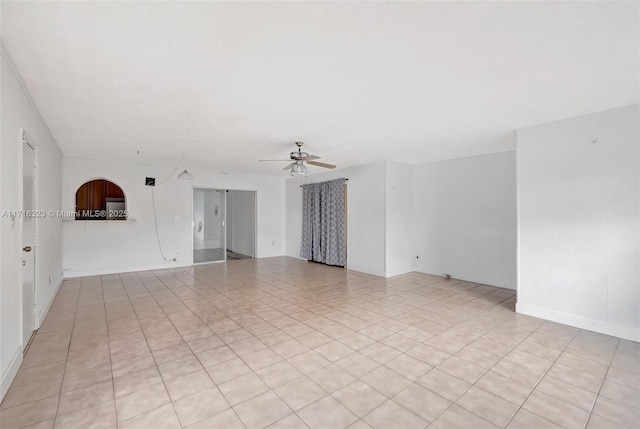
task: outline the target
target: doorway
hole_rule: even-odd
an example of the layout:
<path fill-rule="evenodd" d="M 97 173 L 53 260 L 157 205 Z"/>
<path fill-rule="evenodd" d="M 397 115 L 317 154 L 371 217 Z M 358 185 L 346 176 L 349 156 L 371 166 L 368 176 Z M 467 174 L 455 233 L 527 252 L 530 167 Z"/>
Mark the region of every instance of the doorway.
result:
<path fill-rule="evenodd" d="M 226 194 L 225 190 L 196 188 L 193 192 L 193 253 L 194 263 L 218 262 L 226 260 L 226 236 L 225 232 Z"/>
<path fill-rule="evenodd" d="M 36 210 L 35 186 L 36 176 L 36 164 L 35 149 L 23 138 L 22 185 L 22 237 L 22 263 L 21 272 L 22 276 L 23 316 L 23 346 L 25 351 L 35 329 L 35 290 L 36 284 L 35 280 L 36 248 L 36 218 L 33 214 Z"/>
<path fill-rule="evenodd" d="M 256 224 L 256 192 L 235 190 L 194 188 L 193 193 L 193 215 L 192 224 L 193 264 L 229 261 L 254 258 L 256 250 L 255 242 Z"/>

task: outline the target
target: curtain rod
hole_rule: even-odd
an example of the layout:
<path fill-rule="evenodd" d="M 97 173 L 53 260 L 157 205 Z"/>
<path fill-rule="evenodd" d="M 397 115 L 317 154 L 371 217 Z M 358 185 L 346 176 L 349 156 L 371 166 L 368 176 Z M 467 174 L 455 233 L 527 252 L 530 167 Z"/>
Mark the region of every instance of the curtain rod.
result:
<path fill-rule="evenodd" d="M 346 178 L 343 180 L 347 181 L 350 179 Z M 302 187 L 305 185 L 301 185 L 298 187 Z"/>

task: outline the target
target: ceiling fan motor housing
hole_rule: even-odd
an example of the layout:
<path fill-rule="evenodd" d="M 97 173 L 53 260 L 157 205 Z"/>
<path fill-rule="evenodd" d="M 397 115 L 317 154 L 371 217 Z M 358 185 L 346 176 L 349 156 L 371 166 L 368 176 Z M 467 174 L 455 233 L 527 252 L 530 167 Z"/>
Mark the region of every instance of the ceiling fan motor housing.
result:
<path fill-rule="evenodd" d="M 295 151 L 290 153 L 290 159 L 295 160 L 297 160 L 305 158 L 309 156 L 309 154 L 305 152 L 303 152 L 299 150 L 300 151 Z"/>

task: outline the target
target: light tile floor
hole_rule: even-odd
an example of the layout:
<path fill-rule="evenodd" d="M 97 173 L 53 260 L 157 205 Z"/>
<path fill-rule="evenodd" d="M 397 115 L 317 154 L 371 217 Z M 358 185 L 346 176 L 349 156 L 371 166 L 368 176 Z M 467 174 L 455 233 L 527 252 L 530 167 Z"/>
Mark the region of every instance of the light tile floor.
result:
<path fill-rule="evenodd" d="M 515 293 L 509 290 L 414 273 L 387 279 L 287 258 L 269 258 L 168 270 L 90 277 L 65 281 L 32 345 L 13 384 L 0 407 L 1 428 L 264 428 L 498 428 L 636 428 L 640 426 L 640 344 L 514 314 Z"/>

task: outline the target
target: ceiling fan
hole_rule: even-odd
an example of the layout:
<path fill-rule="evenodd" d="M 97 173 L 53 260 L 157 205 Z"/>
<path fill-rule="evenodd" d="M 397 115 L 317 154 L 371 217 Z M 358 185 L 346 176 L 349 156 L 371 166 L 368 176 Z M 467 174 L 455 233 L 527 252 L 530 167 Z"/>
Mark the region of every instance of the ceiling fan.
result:
<path fill-rule="evenodd" d="M 314 161 L 321 158 L 319 156 L 313 155 L 302 151 L 303 142 L 295 142 L 298 150 L 290 153 L 290 159 L 286 160 L 258 160 L 261 161 L 293 161 L 292 163 L 286 166 L 283 170 L 291 169 L 290 176 L 305 176 L 307 172 L 307 169 L 304 163 L 324 168 L 332 169 L 337 167 L 335 165 Z"/>

